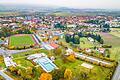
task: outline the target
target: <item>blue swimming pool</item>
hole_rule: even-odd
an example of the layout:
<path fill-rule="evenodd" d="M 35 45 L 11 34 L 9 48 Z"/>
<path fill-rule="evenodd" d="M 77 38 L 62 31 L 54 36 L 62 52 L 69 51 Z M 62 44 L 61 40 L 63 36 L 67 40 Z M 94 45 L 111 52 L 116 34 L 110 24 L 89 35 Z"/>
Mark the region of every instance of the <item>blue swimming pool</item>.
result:
<path fill-rule="evenodd" d="M 56 68 L 52 63 L 48 62 L 49 63 L 43 63 L 42 66 L 44 66 L 45 69 L 49 72 L 50 72 Z"/>
<path fill-rule="evenodd" d="M 46 72 L 50 72 L 55 69 L 57 68 L 57 66 L 51 62 L 52 61 L 48 58 L 40 58 L 36 60 L 37 64 L 39 64 Z"/>

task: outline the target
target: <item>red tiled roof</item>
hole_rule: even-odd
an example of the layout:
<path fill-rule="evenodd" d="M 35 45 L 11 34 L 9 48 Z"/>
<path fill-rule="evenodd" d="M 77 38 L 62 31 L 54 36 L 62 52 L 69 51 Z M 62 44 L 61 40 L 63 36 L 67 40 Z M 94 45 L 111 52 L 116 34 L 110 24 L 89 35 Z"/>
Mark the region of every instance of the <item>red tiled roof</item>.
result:
<path fill-rule="evenodd" d="M 56 49 L 57 47 L 58 49 L 59 45 L 54 43 L 50 43 L 50 47 L 51 46 Z"/>

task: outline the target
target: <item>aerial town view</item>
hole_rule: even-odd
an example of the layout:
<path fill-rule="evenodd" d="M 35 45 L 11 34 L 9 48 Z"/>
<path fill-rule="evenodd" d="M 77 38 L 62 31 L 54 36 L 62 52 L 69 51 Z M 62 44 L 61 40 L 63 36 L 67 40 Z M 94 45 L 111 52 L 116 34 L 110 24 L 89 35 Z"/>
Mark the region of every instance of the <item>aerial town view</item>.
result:
<path fill-rule="evenodd" d="M 0 80 L 120 80 L 120 0 L 0 0 Z"/>

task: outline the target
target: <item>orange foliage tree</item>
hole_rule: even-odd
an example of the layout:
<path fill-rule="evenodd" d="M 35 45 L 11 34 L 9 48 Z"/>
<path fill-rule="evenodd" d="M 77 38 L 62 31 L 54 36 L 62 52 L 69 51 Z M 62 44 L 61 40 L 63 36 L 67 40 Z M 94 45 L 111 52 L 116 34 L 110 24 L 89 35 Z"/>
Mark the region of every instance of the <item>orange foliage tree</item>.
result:
<path fill-rule="evenodd" d="M 52 75 L 48 73 L 42 73 L 39 79 L 40 80 L 52 80 Z"/>
<path fill-rule="evenodd" d="M 66 59 L 71 62 L 75 62 L 75 60 L 76 60 L 74 55 L 71 55 L 66 58 Z"/>

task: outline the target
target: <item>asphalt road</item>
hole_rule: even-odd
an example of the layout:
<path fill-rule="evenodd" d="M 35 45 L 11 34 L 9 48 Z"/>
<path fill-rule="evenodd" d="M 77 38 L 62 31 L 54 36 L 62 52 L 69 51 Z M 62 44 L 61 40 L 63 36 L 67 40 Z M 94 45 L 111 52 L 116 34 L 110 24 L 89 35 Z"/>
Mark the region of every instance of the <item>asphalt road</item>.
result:
<path fill-rule="evenodd" d="M 0 71 L 0 75 L 4 77 L 5 79 L 6 80 L 15 80 L 13 79 L 2 71 L 1 69 Z"/>
<path fill-rule="evenodd" d="M 6 50 L 0 49 L 0 55 L 3 55 L 5 52 L 10 54 L 14 54 L 22 52 L 26 52 L 27 51 L 32 50 L 32 48 L 28 49 L 22 50 Z"/>
<path fill-rule="evenodd" d="M 112 78 L 112 80 L 120 80 L 120 61 L 118 65 Z"/>

